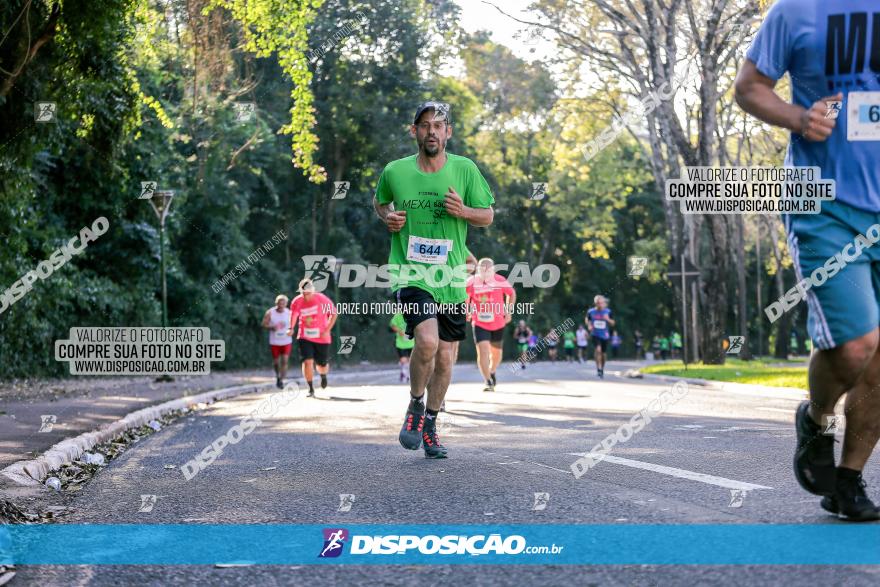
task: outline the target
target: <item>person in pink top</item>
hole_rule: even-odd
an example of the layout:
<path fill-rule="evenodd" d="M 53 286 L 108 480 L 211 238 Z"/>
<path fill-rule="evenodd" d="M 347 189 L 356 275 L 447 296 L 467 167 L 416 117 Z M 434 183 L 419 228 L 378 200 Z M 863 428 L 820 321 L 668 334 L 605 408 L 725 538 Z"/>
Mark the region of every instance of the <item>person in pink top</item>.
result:
<path fill-rule="evenodd" d="M 302 361 L 302 374 L 309 388 L 309 397 L 314 397 L 313 377 L 316 364 L 321 380 L 321 389 L 326 388 L 329 369 L 329 352 L 331 341 L 331 330 L 337 319 L 337 313 L 333 301 L 324 294 L 315 291 L 315 287 L 311 280 L 307 278 L 300 281 L 298 290 L 301 294 L 294 298 L 290 306 L 290 336 L 294 331 L 298 320 L 299 322 L 297 340 Z"/>
<path fill-rule="evenodd" d="M 477 364 L 487 384 L 483 391 L 493 392 L 496 384 L 496 371 L 502 360 L 503 338 L 504 328 L 512 319 L 509 309 L 515 304 L 516 296 L 515 291 L 507 280 L 494 272 L 494 261 L 488 257 L 479 260 L 476 274 L 469 279 L 466 286 L 468 297 L 468 318 L 472 323 L 475 343 L 477 350 Z"/>

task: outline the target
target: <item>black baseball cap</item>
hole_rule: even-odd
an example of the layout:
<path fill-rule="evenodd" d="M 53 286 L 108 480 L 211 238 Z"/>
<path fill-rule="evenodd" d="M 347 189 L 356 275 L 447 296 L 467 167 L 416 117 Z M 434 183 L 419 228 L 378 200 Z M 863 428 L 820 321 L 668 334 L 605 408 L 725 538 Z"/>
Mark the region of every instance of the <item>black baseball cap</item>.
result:
<path fill-rule="evenodd" d="M 419 105 L 415 114 L 413 124 L 417 124 L 420 117 L 426 110 L 435 110 L 435 116 L 440 115 L 451 125 L 450 105 L 447 103 L 436 101 L 426 101 Z"/>

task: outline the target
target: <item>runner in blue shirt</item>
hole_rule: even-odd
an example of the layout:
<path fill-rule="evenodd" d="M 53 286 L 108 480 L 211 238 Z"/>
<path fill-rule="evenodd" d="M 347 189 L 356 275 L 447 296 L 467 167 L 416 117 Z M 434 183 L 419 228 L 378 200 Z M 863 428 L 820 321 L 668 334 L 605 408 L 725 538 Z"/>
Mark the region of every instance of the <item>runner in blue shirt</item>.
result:
<path fill-rule="evenodd" d="M 608 308 L 607 299 L 601 295 L 594 296 L 594 307 L 588 310 L 585 321 L 591 336 L 595 350 L 594 354 L 597 367 L 597 374 L 600 378 L 604 378 L 604 369 L 607 353 L 607 346 L 611 337 L 611 328 L 615 327 L 615 322 L 612 318 L 612 311 Z"/>
<path fill-rule="evenodd" d="M 746 111 L 765 122 L 792 131 L 785 166 L 819 166 L 823 178 L 836 180 L 836 201 L 822 202 L 821 214 L 788 215 L 785 220 L 789 246 L 799 283 L 806 276 L 811 286 L 806 295 L 809 312 L 808 329 L 817 351 L 810 358 L 810 401 L 802 402 L 796 413 L 797 448 L 794 461 L 795 477 L 805 490 L 823 496 L 822 507 L 844 519 L 860 521 L 880 519 L 880 511 L 867 496 L 861 472 L 880 436 L 880 396 L 876 386 L 880 378 L 880 357 L 877 352 L 880 317 L 880 248 L 871 246 L 880 239 L 880 19 L 880 4 L 875 0 L 779 0 L 771 7 L 744 61 L 735 84 L 737 102 Z M 845 392 L 846 429 L 839 466 L 835 468 L 832 427 L 835 405 Z M 787 72 L 791 79 L 792 103 L 788 103 L 773 90 Z M 828 269 L 837 255 L 837 270 Z"/>

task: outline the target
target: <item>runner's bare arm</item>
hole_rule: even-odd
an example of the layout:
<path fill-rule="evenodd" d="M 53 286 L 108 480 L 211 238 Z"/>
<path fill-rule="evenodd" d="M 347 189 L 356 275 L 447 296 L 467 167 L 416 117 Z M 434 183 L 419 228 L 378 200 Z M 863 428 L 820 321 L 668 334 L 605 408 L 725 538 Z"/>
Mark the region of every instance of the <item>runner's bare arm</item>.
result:
<path fill-rule="evenodd" d="M 394 211 L 393 202 L 386 204 L 380 204 L 374 195 L 373 203 L 377 216 L 386 224 L 390 232 L 398 232 L 404 227 L 406 220 L 406 211 Z"/>
<path fill-rule="evenodd" d="M 269 322 L 271 309 L 267 310 L 265 314 L 261 324 L 262 328 L 269 329 L 271 330 L 272 327 Z"/>
<path fill-rule="evenodd" d="M 335 313 L 331 315 L 331 316 L 325 329 L 325 332 L 330 332 L 335 324 L 337 320 L 338 316 L 339 315 Z"/>
<path fill-rule="evenodd" d="M 451 185 L 445 195 L 445 208 L 447 213 L 451 216 L 465 220 L 471 225 L 477 227 L 485 227 L 492 224 L 494 217 L 494 211 L 491 207 L 485 208 L 472 208 L 464 205 L 463 200 Z"/>
<path fill-rule="evenodd" d="M 506 325 L 512 321 L 512 312 L 507 311 L 514 307 L 516 303 L 516 294 L 515 289 L 511 294 L 506 296 L 505 309 L 504 307 L 505 323 Z"/>
<path fill-rule="evenodd" d="M 735 83 L 735 99 L 743 110 L 766 123 L 787 129 L 799 134 L 811 141 L 823 141 L 828 138 L 836 125 L 836 119 L 825 117 L 828 109 L 826 102 L 834 100 L 839 101 L 843 99 L 842 94 L 819 99 L 808 109 L 796 104 L 791 104 L 782 99 L 774 90 L 776 81 L 760 73 L 754 62 L 746 59 L 738 73 Z"/>
<path fill-rule="evenodd" d="M 290 327 L 288 331 L 287 332 L 287 336 L 293 336 L 293 334 L 297 320 L 299 315 L 298 313 L 299 312 L 295 313 L 292 312 L 290 318 Z"/>
<path fill-rule="evenodd" d="M 466 264 L 468 273 L 471 274 L 475 273 L 476 267 L 478 262 L 477 258 L 473 255 L 474 254 L 467 249 Z"/>

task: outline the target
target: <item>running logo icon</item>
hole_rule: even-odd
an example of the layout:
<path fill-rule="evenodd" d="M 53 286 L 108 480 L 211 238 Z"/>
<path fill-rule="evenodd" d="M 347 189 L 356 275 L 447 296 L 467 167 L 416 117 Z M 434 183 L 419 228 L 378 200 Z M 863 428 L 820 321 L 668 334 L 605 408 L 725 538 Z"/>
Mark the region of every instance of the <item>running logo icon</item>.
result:
<path fill-rule="evenodd" d="M 141 193 L 137 199 L 141 199 L 148 200 L 152 198 L 157 188 L 157 182 L 153 181 L 141 181 Z"/>
<path fill-rule="evenodd" d="M 56 116 L 57 106 L 55 102 L 37 102 L 35 105 L 35 109 L 34 113 L 35 117 L 35 122 L 40 123 L 48 123 L 56 121 Z"/>
<path fill-rule="evenodd" d="M 333 275 L 335 271 L 337 262 L 335 257 L 331 255 L 304 255 L 302 258 L 305 270 L 305 277 L 311 280 L 315 288 L 315 292 L 323 292 L 329 284 L 329 277 Z"/>
<path fill-rule="evenodd" d="M 543 40 L 541 33 L 541 29 L 537 27 L 529 28 L 529 29 L 521 34 L 519 38 L 523 45 L 531 46 L 536 45 Z"/>
<path fill-rule="evenodd" d="M 825 428 L 822 433 L 824 435 L 833 436 L 841 432 L 845 429 L 845 416 L 841 415 L 832 415 L 828 416 L 823 416 L 823 420 L 825 420 Z"/>
<path fill-rule="evenodd" d="M 451 433 L 451 429 L 455 424 L 455 420 L 454 416 L 445 411 L 439 413 L 436 417 L 435 426 L 438 432 L 444 432 Z"/>
<path fill-rule="evenodd" d="M 339 506 L 337 511 L 342 512 L 346 512 L 351 511 L 354 502 L 357 497 L 353 494 L 339 494 L 340 502 Z"/>
<path fill-rule="evenodd" d="M 730 496 L 731 494 L 730 501 L 728 507 L 735 508 L 739 508 L 743 505 L 746 493 L 746 491 L 741 489 L 730 489 Z"/>
<path fill-rule="evenodd" d="M 531 200 L 542 200 L 547 194 L 547 182 L 532 182 L 532 189 L 529 198 Z"/>
<path fill-rule="evenodd" d="M 52 431 L 54 426 L 57 422 L 57 415 L 41 415 L 41 425 L 38 432 L 41 433 L 47 433 Z"/>
<path fill-rule="evenodd" d="M 334 192 L 330 199 L 336 200 L 339 199 L 345 199 L 348 191 L 350 187 L 350 182 L 346 181 L 339 181 L 334 183 Z"/>
<path fill-rule="evenodd" d="M 147 513 L 152 511 L 154 506 L 157 501 L 157 496 L 149 494 L 141 494 L 141 505 L 137 512 L 143 512 Z"/>
<path fill-rule="evenodd" d="M 324 546 L 317 558 L 333 558 L 338 557 L 342 554 L 345 541 L 349 538 L 349 534 L 346 529 L 323 529 L 324 541 Z"/>
<path fill-rule="evenodd" d="M 233 104 L 235 113 L 234 118 L 236 122 L 248 122 L 253 119 L 255 112 L 255 102 L 237 102 Z"/>
<path fill-rule="evenodd" d="M 532 510 L 535 511 L 540 511 L 545 510 L 549 502 L 550 494 L 546 492 L 535 492 L 534 495 L 534 504 Z"/>
<path fill-rule="evenodd" d="M 648 257 L 640 257 L 632 256 L 628 258 L 628 276 L 642 276 L 647 265 L 648 261 Z"/>
<path fill-rule="evenodd" d="M 356 342 L 356 336 L 340 336 L 340 347 L 337 354 L 350 354 L 353 349 Z"/>
<path fill-rule="evenodd" d="M 745 336 L 728 336 L 728 343 L 727 347 L 726 354 L 739 354 L 743 347 L 745 340 Z"/>
<path fill-rule="evenodd" d="M 825 119 L 837 119 L 841 111 L 842 105 L 842 101 L 825 101 L 826 107 Z"/>
<path fill-rule="evenodd" d="M 432 120 L 438 121 L 441 120 L 448 120 L 449 116 L 450 105 L 447 103 L 443 103 L 435 102 L 430 104 L 433 106 L 435 112 Z"/>

